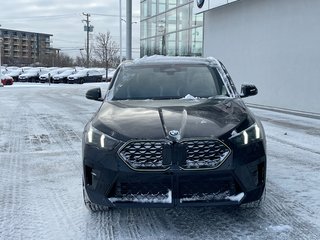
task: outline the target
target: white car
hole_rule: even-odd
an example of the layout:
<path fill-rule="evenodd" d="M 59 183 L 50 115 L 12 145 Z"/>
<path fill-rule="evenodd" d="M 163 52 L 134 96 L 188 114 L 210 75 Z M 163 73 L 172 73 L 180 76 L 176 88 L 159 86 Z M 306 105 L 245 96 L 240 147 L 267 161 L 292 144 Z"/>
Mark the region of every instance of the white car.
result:
<path fill-rule="evenodd" d="M 73 69 L 71 68 L 57 68 L 53 70 L 51 70 L 47 73 L 45 73 L 39 76 L 39 81 L 42 83 L 49 82 L 49 79 L 51 83 L 52 81 L 54 76 L 59 74 L 67 70 Z"/>
<path fill-rule="evenodd" d="M 77 71 L 76 69 L 68 69 L 70 70 L 66 70 L 59 74 L 54 75 L 52 80 L 54 84 L 55 83 L 67 83 L 68 81 L 67 77 L 78 72 Z"/>
<path fill-rule="evenodd" d="M 23 68 L 19 68 L 15 70 L 10 71 L 7 75 L 11 76 L 14 80 L 15 81 L 17 82 L 19 79 L 18 80 L 19 75 L 20 75 L 31 69 L 33 67 L 21 67 Z"/>
<path fill-rule="evenodd" d="M 24 82 L 39 82 L 39 75 L 43 73 L 47 73 L 48 71 L 48 69 L 44 68 L 33 68 L 27 71 L 23 74 L 19 75 L 19 81 Z"/>

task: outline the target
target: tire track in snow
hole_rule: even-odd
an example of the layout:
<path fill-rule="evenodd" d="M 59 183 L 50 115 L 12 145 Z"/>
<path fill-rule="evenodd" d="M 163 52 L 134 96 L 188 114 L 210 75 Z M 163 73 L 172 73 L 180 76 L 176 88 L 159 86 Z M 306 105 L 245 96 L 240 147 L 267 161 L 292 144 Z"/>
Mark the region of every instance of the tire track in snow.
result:
<path fill-rule="evenodd" d="M 304 151 L 313 153 L 319 155 L 319 159 L 320 157 L 320 151 L 313 149 L 301 146 L 297 144 L 293 143 L 290 142 L 282 139 L 281 138 L 268 135 L 267 138 L 282 144 L 288 145 L 292 147 L 297 148 Z"/>
<path fill-rule="evenodd" d="M 33 201 L 32 196 L 33 192 L 30 188 L 30 176 L 31 172 L 29 163 L 33 160 L 30 155 L 24 155 L 23 152 L 29 148 L 23 144 L 23 136 L 32 133 L 33 129 L 31 126 L 33 118 L 29 119 L 29 121 L 25 121 L 25 116 L 30 115 L 30 110 L 26 104 L 25 105 L 26 100 L 23 96 L 18 99 L 17 106 L 7 120 L 9 124 L 8 132 L 9 148 L 8 147 L 9 154 L 6 154 L 5 165 L 9 166 L 7 179 L 9 184 L 5 184 L 8 190 L 1 193 L 5 195 L 4 197 L 7 203 L 4 209 L 9 213 L 4 220 L 5 226 L 1 229 L 6 229 L 7 239 L 28 238 L 35 238 L 35 236 L 39 236 L 43 233 L 45 234 L 44 228 L 36 229 L 40 226 L 38 216 L 35 215 L 34 209 L 36 205 L 32 205 Z M 36 225 L 30 223 L 31 216 L 33 217 L 32 221 Z"/>
<path fill-rule="evenodd" d="M 51 193 L 48 189 L 43 189 L 43 192 L 47 194 L 49 200 L 47 203 L 49 207 L 53 206 L 54 208 L 49 216 L 56 216 L 56 218 L 46 220 L 47 224 L 51 225 L 53 219 L 57 220 L 56 221 L 56 225 L 55 230 L 62 229 L 67 226 L 66 230 L 68 233 L 72 224 L 73 220 L 69 213 L 67 214 L 68 211 L 64 208 L 62 202 L 61 204 L 61 199 L 63 196 Z M 59 140 L 64 139 L 69 136 L 68 132 L 61 133 L 60 129 L 58 129 L 49 121 L 44 122 L 39 118 L 37 113 L 36 115 L 38 109 L 36 109 L 30 104 L 25 104 L 25 110 L 28 108 L 35 118 L 29 118 L 33 123 L 35 125 L 42 130 L 46 130 L 49 134 L 55 131 L 57 132 L 57 137 L 56 142 L 59 143 L 60 147 L 64 147 L 70 145 L 65 143 L 71 141 L 65 141 L 59 142 Z M 39 211 L 42 211 L 44 215 L 49 215 L 46 211 L 44 212 L 45 207 Z M 66 237 L 66 234 L 61 234 L 60 237 Z M 54 234 L 59 236 L 59 234 L 56 230 Z M 76 153 L 75 151 L 71 153 L 71 155 L 75 155 Z M 66 222 L 62 221 L 64 219 L 68 220 Z M 64 231 L 59 230 L 63 233 Z M 42 164 L 39 162 L 40 166 Z M 65 135 L 62 137 L 60 136 Z M 71 161 L 74 162 L 76 161 Z M 75 231 L 70 231 L 73 232 Z"/>
<path fill-rule="evenodd" d="M 20 135 L 15 134 L 18 132 L 25 132 L 26 130 L 20 125 L 13 122 L 14 120 L 19 121 L 17 117 L 23 111 L 22 102 L 18 100 L 9 108 L 7 109 L 3 119 L 4 123 L 3 131 L 5 132 L 6 140 L 8 141 L 5 153 L 0 152 L 1 170 L 1 184 L 4 187 L 1 191 L 0 204 L 2 209 L 1 214 L 1 222 L 0 229 L 5 229 L 1 236 L 7 239 L 19 238 L 24 235 L 23 231 L 24 227 L 23 216 L 24 205 L 22 200 L 26 194 L 26 190 L 24 186 L 24 181 L 27 176 L 27 172 L 24 166 L 24 162 L 21 156 L 12 153 L 19 152 L 21 148 Z M 17 131 L 12 131 L 13 128 Z"/>
<path fill-rule="evenodd" d="M 288 198 L 285 192 L 278 192 L 281 190 L 272 182 L 268 180 L 268 187 L 266 201 L 263 206 L 263 209 L 266 217 L 274 216 L 273 220 L 275 225 L 288 225 L 293 229 L 290 233 L 290 239 L 320 239 L 320 232 L 317 227 L 307 220 L 298 215 L 297 214 L 297 208 L 301 211 L 311 212 L 302 205 L 295 201 Z"/>
<path fill-rule="evenodd" d="M 137 215 L 137 211 L 141 210 L 140 209 L 136 209 L 128 208 L 130 209 L 125 209 L 126 214 L 125 218 L 128 230 L 128 234 L 131 240 L 132 239 L 140 239 L 141 237 L 139 233 L 139 230 L 136 223 L 136 218 L 139 217 L 135 215 Z M 125 224 L 122 224 L 122 226 L 125 226 Z"/>

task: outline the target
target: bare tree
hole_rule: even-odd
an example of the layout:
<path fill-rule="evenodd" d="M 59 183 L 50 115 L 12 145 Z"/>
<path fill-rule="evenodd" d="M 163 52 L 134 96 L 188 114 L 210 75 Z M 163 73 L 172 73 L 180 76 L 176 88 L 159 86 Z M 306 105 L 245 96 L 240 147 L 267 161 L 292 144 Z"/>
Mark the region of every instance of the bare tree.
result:
<path fill-rule="evenodd" d="M 109 30 L 106 34 L 102 33 L 99 33 L 96 37 L 95 42 L 94 53 L 98 61 L 104 65 L 106 69 L 106 72 L 109 67 L 115 67 L 117 66 L 119 62 L 119 58 L 117 55 L 119 51 L 119 47 L 117 43 L 113 41 L 110 33 Z"/>
<path fill-rule="evenodd" d="M 74 59 L 68 55 L 63 53 L 61 53 L 60 52 L 59 57 L 56 62 L 56 65 L 62 67 L 70 67 L 74 65 Z"/>

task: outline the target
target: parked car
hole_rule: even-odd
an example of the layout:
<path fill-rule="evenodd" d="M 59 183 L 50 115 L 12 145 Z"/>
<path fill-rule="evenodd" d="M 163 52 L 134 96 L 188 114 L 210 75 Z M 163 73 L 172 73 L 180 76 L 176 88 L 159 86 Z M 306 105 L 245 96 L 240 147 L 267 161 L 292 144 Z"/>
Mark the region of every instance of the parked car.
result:
<path fill-rule="evenodd" d="M 39 76 L 39 80 L 41 83 L 45 83 L 50 81 L 51 82 L 53 82 L 53 78 L 54 76 L 59 74 L 67 70 L 73 69 L 71 68 L 56 68 L 52 70 L 50 70 L 50 71 Z"/>
<path fill-rule="evenodd" d="M 46 73 L 49 71 L 45 68 L 40 68 L 41 67 L 37 68 L 32 68 L 28 70 L 24 73 L 19 75 L 18 79 L 22 82 L 39 82 L 39 75 L 42 74 Z"/>
<path fill-rule="evenodd" d="M 19 68 L 15 70 L 10 71 L 8 74 L 10 76 L 14 79 L 15 82 L 18 82 L 19 80 L 19 75 L 20 75 L 31 69 L 33 67 L 21 67 L 23 68 Z"/>
<path fill-rule="evenodd" d="M 266 146 L 264 130 L 260 122 L 246 106 L 241 98 L 257 94 L 257 88 L 253 85 L 242 85 L 242 94 L 238 93 L 232 80 L 223 64 L 214 58 L 170 57 L 153 56 L 121 64 L 104 97 L 100 88 L 90 89 L 85 96 L 89 99 L 101 101 L 102 105 L 85 127 L 83 135 L 83 189 L 85 205 L 92 211 L 107 210 L 108 208 L 137 206 L 142 207 L 209 206 L 231 205 L 236 206 L 247 203 L 259 203 L 265 191 L 266 175 Z"/>
<path fill-rule="evenodd" d="M 61 73 L 54 76 L 53 77 L 53 83 L 67 83 L 68 81 L 67 77 L 71 75 L 76 73 L 78 71 L 75 69 L 70 69 L 65 71 L 64 71 Z"/>
<path fill-rule="evenodd" d="M 1 67 L 0 69 L 1 73 L 1 75 L 5 75 L 7 71 L 6 71 L 5 67 Z"/>
<path fill-rule="evenodd" d="M 102 77 L 102 81 L 110 82 L 116 70 L 117 69 L 111 68 L 109 68 L 108 71 L 108 78 L 105 73 Z"/>
<path fill-rule="evenodd" d="M 89 82 L 101 82 L 102 80 L 102 76 L 101 72 L 95 69 L 83 69 L 76 73 L 69 76 L 68 77 L 68 83 L 73 84 L 73 83 L 77 83 L 81 84 Z"/>
<path fill-rule="evenodd" d="M 8 74 L 13 71 L 19 69 L 19 67 L 13 66 L 10 66 L 6 67 L 7 74 Z"/>
<path fill-rule="evenodd" d="M 4 85 L 12 85 L 14 81 L 12 77 L 7 75 L 1 75 L 1 83 Z"/>

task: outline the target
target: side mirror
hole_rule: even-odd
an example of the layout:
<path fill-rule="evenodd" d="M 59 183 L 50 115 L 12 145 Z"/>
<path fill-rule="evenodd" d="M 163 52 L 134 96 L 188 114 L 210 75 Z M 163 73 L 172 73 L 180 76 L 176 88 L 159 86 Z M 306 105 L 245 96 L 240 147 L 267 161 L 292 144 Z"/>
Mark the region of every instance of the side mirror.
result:
<path fill-rule="evenodd" d="M 87 99 L 98 101 L 103 101 L 101 94 L 101 89 L 99 88 L 93 88 L 95 89 L 91 89 L 87 91 L 86 96 Z"/>
<path fill-rule="evenodd" d="M 258 90 L 255 85 L 242 85 L 241 88 L 241 98 L 244 98 L 249 96 L 253 96 L 257 94 L 258 92 Z"/>
<path fill-rule="evenodd" d="M 86 76 L 89 76 L 89 72 L 87 72 Z"/>

